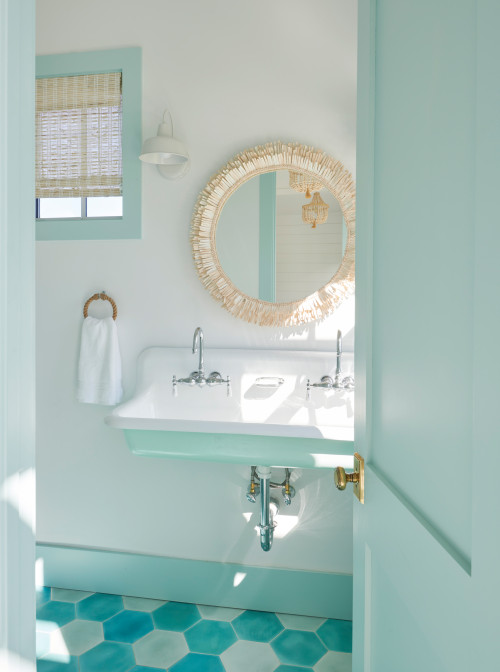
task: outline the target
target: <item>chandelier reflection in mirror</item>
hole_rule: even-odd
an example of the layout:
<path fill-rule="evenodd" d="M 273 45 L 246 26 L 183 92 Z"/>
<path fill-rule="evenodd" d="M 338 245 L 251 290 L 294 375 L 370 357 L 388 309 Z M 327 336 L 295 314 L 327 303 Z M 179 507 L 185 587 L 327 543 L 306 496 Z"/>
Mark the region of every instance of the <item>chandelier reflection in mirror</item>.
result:
<path fill-rule="evenodd" d="M 311 224 L 311 228 L 316 228 L 318 224 L 322 224 L 326 222 L 328 217 L 329 206 L 322 199 L 318 191 L 316 191 L 313 196 L 311 202 L 303 206 L 302 207 L 302 218 L 305 223 Z"/>

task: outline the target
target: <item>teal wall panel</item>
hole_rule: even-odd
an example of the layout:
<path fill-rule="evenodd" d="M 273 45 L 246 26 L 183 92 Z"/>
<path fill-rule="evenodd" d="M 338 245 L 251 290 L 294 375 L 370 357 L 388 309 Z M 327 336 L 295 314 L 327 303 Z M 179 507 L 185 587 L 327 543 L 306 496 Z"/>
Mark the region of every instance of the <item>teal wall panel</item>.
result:
<path fill-rule="evenodd" d="M 272 568 L 115 552 L 111 551 L 50 545 L 38 545 L 38 556 L 43 562 L 45 585 L 56 587 L 219 606 L 351 620 L 352 616 L 352 576 L 348 574 L 317 572 Z"/>

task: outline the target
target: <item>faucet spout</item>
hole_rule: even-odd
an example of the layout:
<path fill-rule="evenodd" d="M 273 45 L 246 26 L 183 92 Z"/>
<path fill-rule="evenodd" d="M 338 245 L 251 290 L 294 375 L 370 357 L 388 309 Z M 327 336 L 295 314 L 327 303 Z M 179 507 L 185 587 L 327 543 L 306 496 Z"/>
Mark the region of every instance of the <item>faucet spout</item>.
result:
<path fill-rule="evenodd" d="M 338 330 L 337 335 L 337 349 L 336 370 L 335 377 L 337 382 L 339 380 L 342 372 L 341 364 L 342 352 L 342 334 L 341 330 Z"/>
<path fill-rule="evenodd" d="M 199 349 L 199 359 L 198 372 L 203 375 L 204 369 L 204 356 L 203 347 L 204 349 L 203 340 L 204 338 L 202 329 L 201 327 L 197 327 L 194 333 L 193 340 L 192 351 L 194 355 Z"/>

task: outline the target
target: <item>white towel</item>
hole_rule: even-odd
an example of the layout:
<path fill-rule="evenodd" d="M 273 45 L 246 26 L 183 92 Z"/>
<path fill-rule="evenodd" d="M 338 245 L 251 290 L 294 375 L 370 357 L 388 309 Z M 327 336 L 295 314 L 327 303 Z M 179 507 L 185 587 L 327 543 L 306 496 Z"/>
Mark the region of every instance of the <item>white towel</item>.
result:
<path fill-rule="evenodd" d="M 116 324 L 112 317 L 100 319 L 89 316 L 83 320 L 78 376 L 77 400 L 81 402 L 108 405 L 116 404 L 122 399 L 121 364 Z"/>

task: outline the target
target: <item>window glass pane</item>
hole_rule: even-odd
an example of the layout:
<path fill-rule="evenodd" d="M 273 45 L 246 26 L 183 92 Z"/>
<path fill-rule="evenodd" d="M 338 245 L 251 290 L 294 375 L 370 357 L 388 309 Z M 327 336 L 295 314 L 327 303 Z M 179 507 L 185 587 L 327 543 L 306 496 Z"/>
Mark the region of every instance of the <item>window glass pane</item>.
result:
<path fill-rule="evenodd" d="M 123 213 L 122 200 L 122 196 L 110 197 L 87 197 L 87 217 L 121 217 Z"/>
<path fill-rule="evenodd" d="M 81 218 L 81 198 L 40 198 L 40 219 L 73 218 Z"/>

